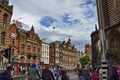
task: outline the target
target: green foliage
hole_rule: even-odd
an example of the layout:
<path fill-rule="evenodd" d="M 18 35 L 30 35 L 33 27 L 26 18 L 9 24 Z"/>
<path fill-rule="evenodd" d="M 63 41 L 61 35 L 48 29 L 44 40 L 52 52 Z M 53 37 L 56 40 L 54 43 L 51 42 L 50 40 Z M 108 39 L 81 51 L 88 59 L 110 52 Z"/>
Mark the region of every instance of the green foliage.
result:
<path fill-rule="evenodd" d="M 83 65 L 88 65 L 89 64 L 90 66 L 91 62 L 90 56 L 86 55 L 84 57 L 80 58 L 80 63 Z"/>

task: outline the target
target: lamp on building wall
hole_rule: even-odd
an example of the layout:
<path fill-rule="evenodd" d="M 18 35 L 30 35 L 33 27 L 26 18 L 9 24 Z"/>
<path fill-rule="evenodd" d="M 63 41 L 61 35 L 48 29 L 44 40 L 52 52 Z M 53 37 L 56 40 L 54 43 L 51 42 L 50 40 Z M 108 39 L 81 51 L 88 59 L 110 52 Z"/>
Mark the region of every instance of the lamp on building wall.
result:
<path fill-rule="evenodd" d="M 12 45 L 14 45 L 14 40 L 16 36 L 15 33 L 12 33 L 11 36 L 12 41 Z"/>
<path fill-rule="evenodd" d="M 107 44 L 106 43 L 105 30 L 103 27 L 100 27 L 99 34 L 100 34 L 101 48 L 101 54 L 102 52 L 101 56 L 102 70 L 104 74 L 102 75 L 103 79 L 103 80 L 107 80 L 107 60 L 105 54 L 106 56 Z"/>
<path fill-rule="evenodd" d="M 16 37 L 15 33 L 11 33 L 11 37 L 10 35 L 11 39 L 11 43 L 9 55 L 9 62 L 10 64 L 10 59 L 14 54 L 14 41 Z"/>

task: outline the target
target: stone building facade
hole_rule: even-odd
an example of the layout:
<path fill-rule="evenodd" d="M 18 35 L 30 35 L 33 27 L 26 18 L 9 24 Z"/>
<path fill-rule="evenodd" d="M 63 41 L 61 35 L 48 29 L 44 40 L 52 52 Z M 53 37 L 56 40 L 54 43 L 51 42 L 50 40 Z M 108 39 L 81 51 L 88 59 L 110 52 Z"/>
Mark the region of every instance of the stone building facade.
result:
<path fill-rule="evenodd" d="M 71 44 L 71 39 L 67 39 L 69 40 L 67 42 L 63 41 L 61 45 L 61 51 L 63 56 L 62 60 L 63 58 L 62 62 L 63 60 L 62 65 L 69 69 L 74 68 L 76 65 L 77 67 L 76 54 L 77 56 L 77 51 L 74 45 Z"/>
<path fill-rule="evenodd" d="M 54 66 L 54 65 L 56 66 L 60 65 L 58 66 L 62 66 L 68 69 L 71 69 L 77 67 L 77 58 L 76 60 L 77 51 L 74 45 L 71 44 L 71 40 L 70 38 L 67 42 L 63 41 L 64 42 L 57 41 L 50 44 L 50 64 Z"/>
<path fill-rule="evenodd" d="M 0 0 L 0 51 L 5 49 L 9 48 L 11 40 L 10 35 L 11 35 L 10 32 L 10 26 L 11 18 L 13 11 L 13 6 L 8 4 L 10 3 L 6 0 Z M 7 60 L 0 55 L 0 64 L 7 62 L 5 61 Z"/>
<path fill-rule="evenodd" d="M 105 56 L 106 56 L 107 60 L 108 60 L 114 63 L 120 63 L 120 58 L 118 57 L 120 53 L 120 13 L 119 15 L 120 11 L 120 0 L 96 0 L 97 4 L 98 18 L 99 24 L 99 28 L 103 28 L 105 31 L 105 35 L 107 42 L 107 46 L 106 46 L 107 48 Z M 93 59 L 92 57 L 93 61 L 92 59 L 93 64 L 97 64 L 100 65 L 101 63 L 101 53 L 99 52 L 99 48 L 98 44 L 100 39 L 99 38 L 99 31 L 97 30 L 95 31 L 91 34 L 92 42 L 92 52 L 93 56 L 92 54 Z"/>

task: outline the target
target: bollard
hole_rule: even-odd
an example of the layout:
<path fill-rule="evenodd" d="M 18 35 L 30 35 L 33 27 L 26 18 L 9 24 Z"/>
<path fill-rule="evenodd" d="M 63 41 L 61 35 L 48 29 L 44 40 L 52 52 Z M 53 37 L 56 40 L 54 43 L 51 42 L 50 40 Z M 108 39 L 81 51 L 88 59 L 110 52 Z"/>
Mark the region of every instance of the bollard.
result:
<path fill-rule="evenodd" d="M 107 64 L 106 60 L 102 60 L 102 80 L 107 80 Z"/>

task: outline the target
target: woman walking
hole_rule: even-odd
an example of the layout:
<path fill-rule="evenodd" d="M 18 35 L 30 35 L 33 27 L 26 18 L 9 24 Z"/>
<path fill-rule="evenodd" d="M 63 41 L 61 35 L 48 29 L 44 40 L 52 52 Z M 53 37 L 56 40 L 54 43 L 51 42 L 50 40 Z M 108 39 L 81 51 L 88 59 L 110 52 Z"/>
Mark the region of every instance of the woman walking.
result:
<path fill-rule="evenodd" d="M 76 73 L 78 76 L 78 80 L 85 80 L 84 76 L 83 78 L 83 73 L 82 69 L 78 69 L 77 68 Z"/>
<path fill-rule="evenodd" d="M 92 80 L 99 80 L 99 76 L 97 75 L 97 71 L 98 71 L 96 67 L 93 69 L 92 78 Z"/>
<path fill-rule="evenodd" d="M 40 75 L 36 67 L 36 64 L 32 64 L 31 67 L 28 72 L 28 80 L 36 80 L 37 75 L 38 76 L 40 80 Z"/>
<path fill-rule="evenodd" d="M 68 75 L 67 74 L 66 70 L 61 70 L 62 75 L 61 80 L 70 80 Z"/>

